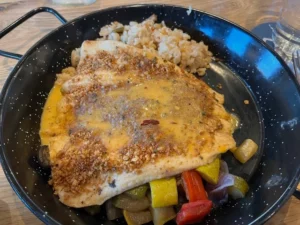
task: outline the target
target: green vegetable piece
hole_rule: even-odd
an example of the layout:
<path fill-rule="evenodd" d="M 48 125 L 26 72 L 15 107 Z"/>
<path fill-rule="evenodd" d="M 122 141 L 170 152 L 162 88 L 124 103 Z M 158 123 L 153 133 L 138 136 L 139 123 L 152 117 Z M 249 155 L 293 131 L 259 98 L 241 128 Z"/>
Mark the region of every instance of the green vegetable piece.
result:
<path fill-rule="evenodd" d="M 127 211 L 134 212 L 139 212 L 149 208 L 150 204 L 150 202 L 147 197 L 144 196 L 143 198 L 139 199 L 134 199 L 129 196 L 126 194 L 120 194 L 113 199 L 113 204 L 115 207 L 123 209 Z"/>
<path fill-rule="evenodd" d="M 152 216 L 149 210 L 145 211 L 137 212 L 130 212 L 125 210 L 124 209 L 123 214 L 128 225 L 141 225 L 149 222 L 152 221 Z"/>
<path fill-rule="evenodd" d="M 132 189 L 125 192 L 125 194 L 129 195 L 131 198 L 136 199 L 143 199 L 141 198 L 145 197 L 146 193 L 148 189 L 148 185 L 143 185 Z"/>

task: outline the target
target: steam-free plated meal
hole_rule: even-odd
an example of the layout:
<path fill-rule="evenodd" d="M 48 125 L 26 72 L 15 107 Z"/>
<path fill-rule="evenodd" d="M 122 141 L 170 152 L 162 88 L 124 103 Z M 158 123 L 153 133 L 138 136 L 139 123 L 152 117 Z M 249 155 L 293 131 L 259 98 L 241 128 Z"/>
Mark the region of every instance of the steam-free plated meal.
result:
<path fill-rule="evenodd" d="M 101 39 L 83 42 L 81 47 L 72 51 L 72 67 L 67 68 L 57 75 L 57 79 L 47 99 L 41 120 L 40 136 L 42 145 L 38 155 L 42 166 L 51 167 L 51 178 L 49 182 L 61 202 L 70 207 L 83 208 L 90 214 L 97 214 L 101 207 L 105 208 L 108 219 L 113 220 L 123 217 L 129 225 L 148 223 L 152 221 L 156 225 L 161 225 L 173 219 L 180 225 L 195 223 L 201 221 L 215 207 L 227 201 L 229 195 L 235 199 L 244 197 L 248 190 L 248 184 L 243 178 L 230 174 L 226 163 L 219 157 L 229 149 L 240 163 L 245 163 L 256 153 L 258 145 L 250 139 L 246 139 L 238 148 L 232 134 L 238 127 L 238 117 L 226 111 L 223 105 L 224 96 L 216 92 L 201 80 L 195 77 L 192 73 L 204 74 L 213 56 L 204 43 L 191 40 L 189 35 L 180 30 L 168 28 L 164 22 L 157 24 L 155 15 L 141 23 L 131 22 L 128 26 L 115 22 L 102 28 L 100 32 Z"/>

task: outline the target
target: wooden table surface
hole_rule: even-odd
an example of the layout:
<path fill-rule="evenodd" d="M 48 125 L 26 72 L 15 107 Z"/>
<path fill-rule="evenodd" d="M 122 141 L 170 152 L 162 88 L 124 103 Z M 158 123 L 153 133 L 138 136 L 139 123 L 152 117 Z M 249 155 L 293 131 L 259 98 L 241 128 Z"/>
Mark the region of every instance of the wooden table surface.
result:
<path fill-rule="evenodd" d="M 228 19 L 248 29 L 250 29 L 264 22 L 277 21 L 280 10 L 283 4 L 283 0 L 164 0 L 163 3 L 170 4 L 182 5 L 187 7 L 191 5 L 194 8 L 206 11 Z M 40 6 L 47 6 L 52 7 L 59 11 L 65 18 L 69 20 L 92 11 L 101 9 L 117 5 L 122 5 L 136 3 L 157 3 L 163 1 L 158 1 L 148 0 L 144 1 L 134 0 L 98 0 L 94 4 L 86 6 L 70 6 L 55 5 L 46 0 L 0 0 L 0 28 L 1 30 L 15 20 L 30 10 Z M 60 25 L 56 18 L 45 12 L 34 17 L 23 24 L 0 41 L 0 50 L 7 50 L 22 54 L 31 46 L 42 37 L 52 30 Z M 35 225 L 42 224 L 25 206 L 14 193 L 6 179 L 1 167 L 0 168 L 0 225 L 24 225 L 22 224 Z M 300 201 L 293 197 L 279 210 L 279 212 L 265 224 L 272 225 L 291 225 L 300 224 Z M 3 85 L 10 72 L 16 64 L 15 60 L 0 57 L 0 89 Z"/>

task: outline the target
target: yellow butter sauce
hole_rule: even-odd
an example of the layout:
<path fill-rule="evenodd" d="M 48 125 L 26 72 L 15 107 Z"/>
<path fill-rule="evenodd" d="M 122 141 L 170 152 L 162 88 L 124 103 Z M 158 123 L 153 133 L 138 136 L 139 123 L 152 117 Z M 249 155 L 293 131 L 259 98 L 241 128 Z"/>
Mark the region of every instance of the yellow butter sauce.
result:
<path fill-rule="evenodd" d="M 44 145 L 48 145 L 49 143 L 49 139 L 53 130 L 51 130 L 55 127 L 57 115 L 57 106 L 58 102 L 62 99 L 61 86 L 57 85 L 55 85 L 50 92 L 46 101 L 42 115 L 40 127 L 40 132 L 41 144 Z"/>

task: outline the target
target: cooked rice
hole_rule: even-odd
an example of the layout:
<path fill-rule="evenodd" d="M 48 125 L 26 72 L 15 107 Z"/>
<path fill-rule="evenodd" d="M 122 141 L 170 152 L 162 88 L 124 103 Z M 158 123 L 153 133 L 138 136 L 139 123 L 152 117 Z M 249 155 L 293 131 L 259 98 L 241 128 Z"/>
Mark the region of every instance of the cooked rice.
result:
<path fill-rule="evenodd" d="M 208 46 L 203 43 L 192 40 L 190 36 L 179 29 L 175 29 L 173 30 L 167 27 L 164 22 L 160 23 L 154 23 L 157 19 L 156 15 L 152 15 L 151 17 L 140 23 L 134 22 L 130 22 L 129 25 L 124 25 L 118 22 L 113 22 L 109 25 L 102 27 L 99 34 L 103 39 L 121 41 L 124 43 L 140 48 L 144 48 L 156 50 L 160 57 L 176 64 L 191 73 L 197 73 L 200 75 L 204 75 L 207 67 L 208 69 L 210 61 L 211 63 L 212 53 L 208 50 Z"/>

